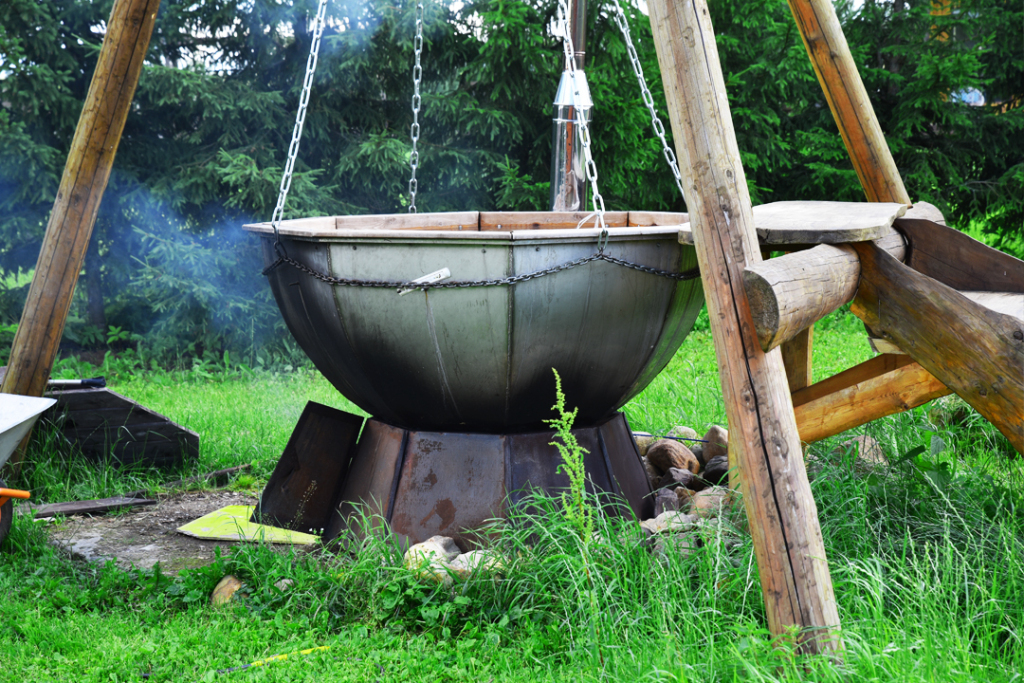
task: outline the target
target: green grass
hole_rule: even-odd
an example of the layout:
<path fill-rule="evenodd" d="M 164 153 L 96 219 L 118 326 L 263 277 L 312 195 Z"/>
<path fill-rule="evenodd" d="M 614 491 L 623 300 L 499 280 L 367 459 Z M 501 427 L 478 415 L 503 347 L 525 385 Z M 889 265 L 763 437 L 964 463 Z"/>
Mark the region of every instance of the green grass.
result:
<path fill-rule="evenodd" d="M 557 681 L 1013 681 L 1024 671 L 1024 471 L 1001 435 L 969 411 L 964 422 L 940 429 L 929 424 L 923 408 L 868 425 L 891 461 L 885 470 L 858 474 L 849 454 L 834 449 L 849 433 L 812 447 L 816 473 L 813 486 L 843 626 L 844 663 L 798 655 L 769 639 L 751 542 L 728 526 L 701 531 L 704 545 L 692 555 L 652 555 L 634 524 L 599 514 L 595 539 L 585 543 L 549 499 L 536 501 L 534 518 L 523 515 L 504 527 L 498 546 L 506 564 L 501 580 L 483 577 L 445 587 L 426 584 L 401 567 L 401 553 L 384 539 L 371 539 L 350 553 L 283 554 L 252 545 L 177 577 L 72 562 L 47 544 L 41 528 L 19 517 L 0 559 L 0 666 L 6 680 L 121 680 L 185 681 Z M 195 471 L 252 462 L 257 486 L 265 482 L 306 400 L 352 409 L 316 372 L 254 373 L 228 369 L 224 371 L 113 373 L 114 388 L 200 432 L 203 450 Z M 666 371 L 625 409 L 634 428 L 660 432 L 682 423 L 699 429 L 725 420 L 709 334 L 694 332 Z M 157 482 L 161 474 L 85 466 L 41 434 L 34 447 L 29 481 L 42 499 L 72 492 L 89 497 Z M 817 327 L 815 369 L 829 375 L 869 356 L 859 325 L 840 313 Z M 207 606 L 208 593 L 226 572 L 246 582 L 246 598 L 227 609 Z M 215 672 L 315 646 L 331 648 L 231 673 Z M 286 594 L 272 587 L 283 576 L 296 582 Z"/>

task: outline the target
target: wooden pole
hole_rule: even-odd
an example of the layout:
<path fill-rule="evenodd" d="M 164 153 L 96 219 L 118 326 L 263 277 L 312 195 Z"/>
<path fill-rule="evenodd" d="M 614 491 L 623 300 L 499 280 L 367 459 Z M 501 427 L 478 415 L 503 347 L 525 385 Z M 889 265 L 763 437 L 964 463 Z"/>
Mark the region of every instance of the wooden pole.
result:
<path fill-rule="evenodd" d="M 907 351 L 920 365 L 967 402 L 1004 434 L 1019 453 L 1024 454 L 1024 321 L 990 309 L 973 301 L 956 290 L 901 263 L 870 242 L 853 245 L 861 259 L 861 281 L 852 310 L 874 330 Z"/>
<path fill-rule="evenodd" d="M 789 0 L 789 5 L 815 71 L 868 200 L 872 202 L 896 202 L 909 205 L 911 201 L 896 166 L 854 61 L 831 0 Z"/>
<path fill-rule="evenodd" d="M 734 443 L 743 496 L 755 549 L 770 631 L 780 637 L 793 625 L 799 628 L 800 647 L 804 652 L 837 651 L 841 646 L 837 632 L 839 620 L 817 515 L 804 467 L 802 452 L 780 351 L 763 352 L 758 341 L 741 279 L 744 266 L 761 261 L 744 171 L 741 163 L 712 27 L 705 0 L 651 0 L 650 9 L 653 32 L 663 78 L 699 264 L 701 270 L 729 424 L 730 440 Z"/>
<path fill-rule="evenodd" d="M 822 244 L 804 251 L 792 253 L 748 266 L 743 273 L 743 283 L 751 308 L 756 331 L 763 351 L 768 351 L 795 338 L 799 333 L 852 300 L 856 294 L 860 273 L 860 262 L 856 251 L 848 244 Z M 875 242 L 897 259 L 903 260 L 906 251 L 902 236 L 895 232 Z"/>
<path fill-rule="evenodd" d="M 13 345 L 7 372 L 0 387 L 1 392 L 42 397 L 53 365 L 78 277 L 81 269 L 101 199 L 103 195 L 150 40 L 160 0 L 115 0 L 95 71 L 76 130 Z M 23 456 L 23 448 L 11 457 L 9 464 L 16 473 Z"/>

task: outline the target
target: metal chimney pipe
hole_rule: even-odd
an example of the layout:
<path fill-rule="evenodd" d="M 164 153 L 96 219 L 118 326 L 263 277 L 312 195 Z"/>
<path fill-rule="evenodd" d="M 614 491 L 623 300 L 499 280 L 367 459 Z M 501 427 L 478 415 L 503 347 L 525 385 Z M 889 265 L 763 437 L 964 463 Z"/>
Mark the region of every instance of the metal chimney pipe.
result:
<path fill-rule="evenodd" d="M 577 135 L 577 121 L 582 117 L 589 124 L 592 114 L 593 104 L 584 70 L 586 27 L 586 0 L 570 0 L 569 30 L 574 48 L 575 84 L 568 69 L 562 72 L 553 106 L 553 120 L 550 207 L 552 211 L 585 211 L 587 204 L 587 186 L 584 154 Z"/>

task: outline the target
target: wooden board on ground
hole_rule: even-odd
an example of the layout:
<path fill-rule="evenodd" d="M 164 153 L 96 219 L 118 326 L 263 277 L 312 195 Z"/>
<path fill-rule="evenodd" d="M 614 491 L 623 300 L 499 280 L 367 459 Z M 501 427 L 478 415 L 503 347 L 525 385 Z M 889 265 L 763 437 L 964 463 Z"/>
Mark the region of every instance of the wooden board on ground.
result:
<path fill-rule="evenodd" d="M 60 515 L 67 516 L 87 514 L 99 514 L 128 507 L 137 507 L 154 505 L 158 502 L 154 500 L 123 496 L 116 496 L 102 499 L 66 502 L 40 505 L 25 506 L 33 515 L 35 519 L 51 518 Z"/>
<path fill-rule="evenodd" d="M 905 204 L 890 203 L 836 202 L 818 201 L 783 201 L 753 207 L 754 222 L 759 244 L 764 245 L 794 245 L 835 244 L 876 240 L 890 233 L 894 220 L 904 214 L 908 208 Z M 692 244 L 692 231 L 680 230 L 680 242 Z"/>
<path fill-rule="evenodd" d="M 199 438 L 198 434 L 139 404 L 106 388 L 69 388 L 48 392 L 46 396 L 57 399 L 57 404 L 46 413 L 46 418 L 55 423 L 66 439 L 80 447 L 83 454 L 90 460 L 99 461 L 110 457 L 124 465 L 138 465 L 165 468 L 179 467 L 186 462 L 197 460 L 199 455 Z"/>

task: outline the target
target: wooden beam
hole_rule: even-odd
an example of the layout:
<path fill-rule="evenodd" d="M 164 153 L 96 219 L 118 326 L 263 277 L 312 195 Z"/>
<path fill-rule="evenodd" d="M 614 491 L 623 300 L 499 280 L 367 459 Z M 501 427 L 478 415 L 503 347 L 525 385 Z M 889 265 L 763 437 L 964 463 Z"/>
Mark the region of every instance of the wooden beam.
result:
<path fill-rule="evenodd" d="M 1024 453 L 1024 323 L 1016 318 L 990 310 L 947 286 L 902 264 L 871 243 L 853 245 L 861 258 L 861 282 L 852 309 L 872 330 L 895 343 L 939 380 L 959 395 L 994 425 L 1009 439 L 1017 451 Z"/>
<path fill-rule="evenodd" d="M 757 335 L 762 349 L 768 351 L 793 338 L 800 332 L 853 299 L 856 292 L 860 271 L 859 257 L 850 245 L 830 245 L 822 244 L 811 249 L 748 265 L 743 272 L 743 285 L 749 300 Z M 895 232 L 876 242 L 895 258 L 903 259 L 905 251 L 902 237 Z"/>
<path fill-rule="evenodd" d="M 116 0 L 112 9 L 97 65 L 81 114 L 49 221 L 33 278 L 13 344 L 7 371 L 0 392 L 42 397 L 57 352 L 75 287 L 131 102 L 146 53 L 160 0 Z M 11 457 L 9 465 L 16 471 L 23 456 L 22 448 Z"/>
<path fill-rule="evenodd" d="M 29 511 L 33 513 L 34 519 L 44 519 L 62 515 L 67 516 L 83 514 L 99 514 L 128 507 L 149 506 L 158 504 L 156 500 L 129 497 L 125 496 L 117 496 L 108 498 L 92 500 L 67 502 L 29 506 Z"/>
<path fill-rule="evenodd" d="M 922 274 L 930 277 L 956 290 L 1024 293 L 1024 261 L 994 249 L 957 230 L 929 220 L 900 218 L 895 221 L 894 226 L 905 235 L 908 243 L 907 265 Z"/>
<path fill-rule="evenodd" d="M 790 392 L 794 392 L 809 386 L 813 380 L 812 350 L 813 346 L 813 324 L 800 332 L 790 340 L 782 344 L 782 355 Z"/>
<path fill-rule="evenodd" d="M 802 442 L 812 443 L 885 416 L 905 411 L 953 392 L 906 355 L 883 354 L 844 372 L 795 392 L 793 398 L 796 419 Z"/>
<path fill-rule="evenodd" d="M 789 5 L 819 81 L 834 117 L 845 145 L 869 202 L 895 202 L 907 205 L 911 203 L 855 64 L 831 0 L 789 0 Z"/>
<path fill-rule="evenodd" d="M 770 631 L 781 638 L 793 625 L 799 628 L 800 649 L 805 652 L 837 651 L 841 646 L 838 636 L 839 618 L 813 497 L 809 486 L 780 352 L 763 353 L 758 342 L 742 282 L 743 267 L 761 260 L 744 170 L 741 163 L 712 26 L 705 0 L 654 0 L 649 4 L 654 37 L 664 82 L 694 241 L 702 276 L 737 467 L 755 550 Z"/>

